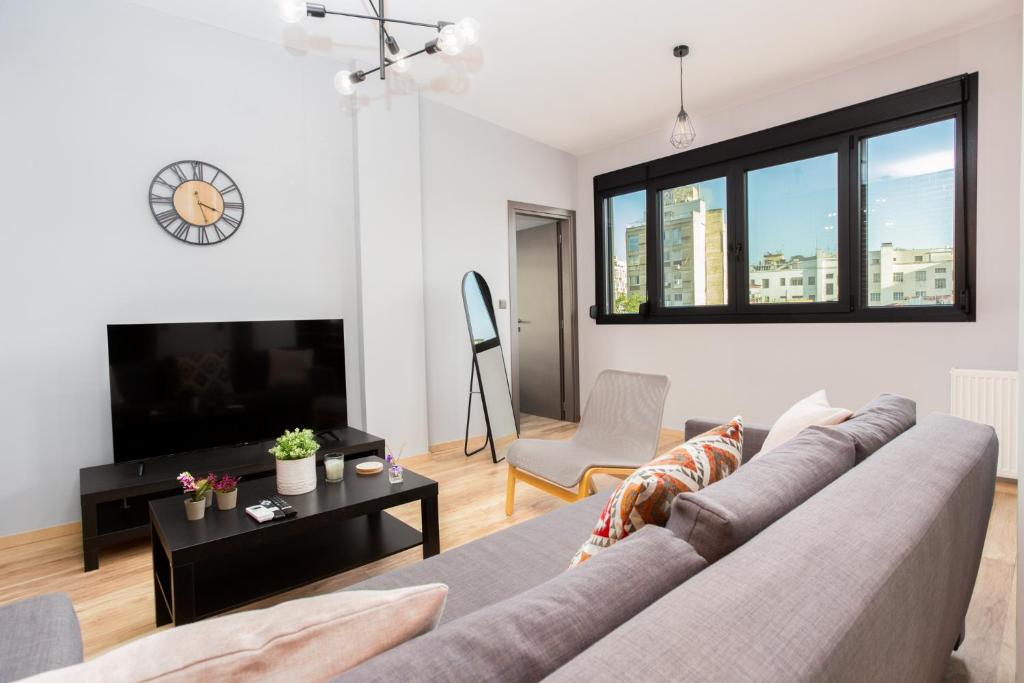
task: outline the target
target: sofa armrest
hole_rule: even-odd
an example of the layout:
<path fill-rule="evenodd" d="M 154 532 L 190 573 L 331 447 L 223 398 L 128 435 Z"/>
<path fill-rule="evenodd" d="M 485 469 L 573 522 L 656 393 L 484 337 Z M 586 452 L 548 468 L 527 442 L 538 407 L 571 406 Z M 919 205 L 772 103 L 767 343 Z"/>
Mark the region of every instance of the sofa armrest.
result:
<path fill-rule="evenodd" d="M 743 451 L 742 458 L 744 463 L 760 451 L 771 425 L 745 424 L 743 430 Z M 700 417 L 694 417 L 686 419 L 684 427 L 684 439 L 688 440 L 709 430 L 728 422 L 728 420 L 716 420 Z"/>
<path fill-rule="evenodd" d="M 0 683 L 7 683 L 55 669 L 83 662 L 82 640 L 78 620 L 69 597 L 63 593 L 54 593 L 34 597 L 0 607 Z"/>

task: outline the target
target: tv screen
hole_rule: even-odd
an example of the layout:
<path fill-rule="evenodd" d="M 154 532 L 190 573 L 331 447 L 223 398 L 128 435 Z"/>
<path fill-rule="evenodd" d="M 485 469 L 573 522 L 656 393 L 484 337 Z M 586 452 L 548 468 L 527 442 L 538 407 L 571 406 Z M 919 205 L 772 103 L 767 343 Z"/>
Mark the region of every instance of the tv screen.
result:
<path fill-rule="evenodd" d="M 277 436 L 287 428 L 311 428 L 318 431 L 347 426 L 347 414 L 343 320 L 319 320 L 107 325 L 114 460 L 123 462 L 194 450 L 266 440 Z"/>

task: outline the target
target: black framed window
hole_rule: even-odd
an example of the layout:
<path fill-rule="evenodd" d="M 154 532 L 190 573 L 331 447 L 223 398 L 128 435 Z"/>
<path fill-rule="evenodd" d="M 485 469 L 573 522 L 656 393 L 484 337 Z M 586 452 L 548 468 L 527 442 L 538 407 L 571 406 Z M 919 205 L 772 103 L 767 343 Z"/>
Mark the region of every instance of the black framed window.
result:
<path fill-rule="evenodd" d="M 596 317 L 599 323 L 869 321 L 974 321 L 977 74 L 969 74 L 595 177 L 597 296 Z"/>

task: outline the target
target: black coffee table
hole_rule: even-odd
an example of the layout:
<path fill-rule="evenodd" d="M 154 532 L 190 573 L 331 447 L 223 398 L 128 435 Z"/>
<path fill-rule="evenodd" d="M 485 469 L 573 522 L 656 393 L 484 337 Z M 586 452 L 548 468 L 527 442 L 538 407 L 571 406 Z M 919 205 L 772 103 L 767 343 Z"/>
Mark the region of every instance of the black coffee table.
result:
<path fill-rule="evenodd" d="M 327 483 L 319 466 L 317 490 L 303 495 L 281 496 L 299 512 L 295 517 L 258 525 L 243 509 L 277 492 L 274 477 L 240 483 L 237 508 L 220 512 L 215 505 L 207 509 L 203 520 L 188 522 L 181 497 L 153 500 L 150 505 L 156 626 L 168 623 L 184 624 L 231 610 L 260 599 L 308 584 L 422 544 L 424 559 L 440 553 L 437 497 L 438 483 L 406 469 L 403 483 L 390 485 L 386 470 L 376 475 L 357 475 L 354 461 L 346 462 L 343 482 Z M 420 500 L 423 533 L 383 511 L 388 508 Z M 357 462 L 369 462 L 380 458 L 361 458 Z"/>

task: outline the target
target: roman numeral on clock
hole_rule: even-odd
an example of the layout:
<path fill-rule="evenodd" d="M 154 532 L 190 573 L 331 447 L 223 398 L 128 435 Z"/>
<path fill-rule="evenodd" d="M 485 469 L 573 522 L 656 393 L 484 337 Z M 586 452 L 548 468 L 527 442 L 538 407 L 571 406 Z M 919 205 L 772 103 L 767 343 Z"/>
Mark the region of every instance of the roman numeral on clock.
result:
<path fill-rule="evenodd" d="M 167 197 L 154 194 L 151 193 L 150 198 L 150 202 L 153 204 L 170 204 L 174 201 L 172 197 Z"/>
<path fill-rule="evenodd" d="M 172 208 L 155 215 L 156 219 L 161 226 L 166 229 L 178 218 L 177 212 Z"/>
<path fill-rule="evenodd" d="M 221 219 L 230 225 L 233 229 L 237 229 L 240 224 L 239 220 L 227 215 L 222 215 Z"/>
<path fill-rule="evenodd" d="M 231 192 L 238 192 L 236 185 L 232 184 L 227 187 L 219 190 L 222 195 L 227 194 Z"/>
<path fill-rule="evenodd" d="M 188 179 L 181 170 L 177 164 L 171 166 L 172 170 L 177 177 L 180 182 L 186 182 Z"/>
<path fill-rule="evenodd" d="M 192 161 L 191 163 L 192 171 L 192 175 L 194 180 L 203 180 L 203 166 L 202 162 Z"/>
<path fill-rule="evenodd" d="M 224 210 L 231 209 L 237 209 L 241 210 L 243 208 L 243 204 L 240 202 L 224 202 Z"/>
<path fill-rule="evenodd" d="M 210 242 L 206 227 L 197 226 L 198 231 L 198 244 L 209 244 Z"/>
<path fill-rule="evenodd" d="M 188 242 L 189 231 L 192 226 L 188 223 L 182 220 L 172 234 L 177 238 Z"/>

